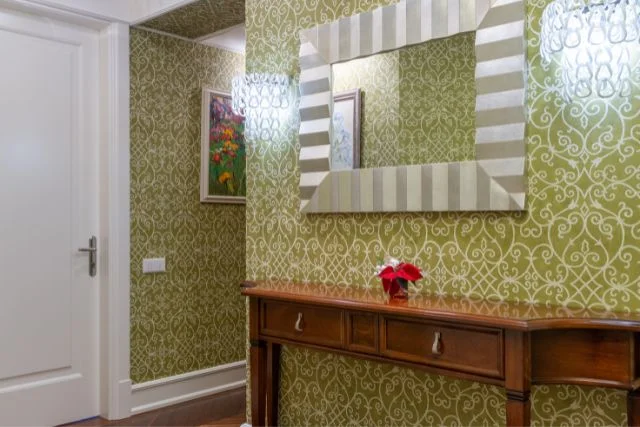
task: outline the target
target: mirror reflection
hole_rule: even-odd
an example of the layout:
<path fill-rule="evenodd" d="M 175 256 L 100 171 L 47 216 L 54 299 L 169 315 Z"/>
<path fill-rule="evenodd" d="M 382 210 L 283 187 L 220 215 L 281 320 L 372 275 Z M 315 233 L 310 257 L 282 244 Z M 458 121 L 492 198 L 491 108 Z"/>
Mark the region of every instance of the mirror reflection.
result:
<path fill-rule="evenodd" d="M 361 96 L 359 167 L 364 168 L 475 160 L 475 32 L 469 32 L 355 60 L 333 65 L 334 95 L 360 88 Z M 334 140 L 332 154 L 345 142 L 345 133 L 353 132 L 348 123 L 344 130 L 344 106 L 335 110 L 340 117 L 334 116 Z M 336 163 L 331 165 L 333 170 L 344 169 Z"/>

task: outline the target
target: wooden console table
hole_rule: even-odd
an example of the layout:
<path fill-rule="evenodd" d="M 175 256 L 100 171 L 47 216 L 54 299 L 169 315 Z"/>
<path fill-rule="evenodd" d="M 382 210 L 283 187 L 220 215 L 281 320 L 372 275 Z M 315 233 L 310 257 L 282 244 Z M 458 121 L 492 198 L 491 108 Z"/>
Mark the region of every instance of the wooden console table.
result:
<path fill-rule="evenodd" d="M 360 358 L 397 363 L 443 375 L 497 385 L 506 388 L 506 417 L 508 426 L 526 426 L 530 424 L 530 389 L 532 384 L 573 384 L 623 389 L 628 391 L 628 423 L 634 427 L 640 424 L 640 315 L 554 307 L 546 307 L 463 298 L 414 296 L 408 300 L 388 300 L 381 290 L 324 287 L 280 281 L 243 282 L 242 294 L 250 298 L 250 339 L 251 397 L 253 426 L 277 425 L 280 354 L 281 344 L 304 346 Z"/>

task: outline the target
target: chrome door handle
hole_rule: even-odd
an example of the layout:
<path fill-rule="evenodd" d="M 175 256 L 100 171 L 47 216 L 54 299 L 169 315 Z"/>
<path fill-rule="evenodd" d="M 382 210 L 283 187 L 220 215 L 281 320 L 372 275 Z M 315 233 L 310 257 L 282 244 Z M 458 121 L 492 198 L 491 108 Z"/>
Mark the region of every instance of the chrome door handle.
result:
<path fill-rule="evenodd" d="M 436 355 L 438 355 L 442 354 L 440 347 L 441 347 L 441 333 L 439 332 L 435 332 L 434 337 L 434 341 L 432 347 L 432 353 Z"/>
<path fill-rule="evenodd" d="M 300 311 L 298 314 L 297 320 L 294 327 L 296 331 L 301 332 L 303 331 L 302 325 L 303 315 Z"/>
<path fill-rule="evenodd" d="M 89 248 L 79 248 L 78 251 L 84 253 L 89 253 L 89 273 L 90 277 L 95 277 L 97 272 L 97 238 L 93 235 L 89 240 Z"/>

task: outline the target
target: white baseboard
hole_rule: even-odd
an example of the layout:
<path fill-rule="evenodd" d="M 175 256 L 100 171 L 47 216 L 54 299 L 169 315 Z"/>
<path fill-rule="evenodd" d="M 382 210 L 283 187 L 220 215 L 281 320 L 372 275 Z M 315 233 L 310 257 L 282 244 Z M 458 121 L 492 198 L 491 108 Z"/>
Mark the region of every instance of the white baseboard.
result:
<path fill-rule="evenodd" d="M 246 385 L 246 363 L 244 360 L 210 368 L 132 385 L 132 405 L 131 414 L 134 415 L 194 399 L 242 387 Z"/>
<path fill-rule="evenodd" d="M 112 408 L 112 410 L 106 418 L 110 419 L 122 419 L 130 417 L 131 413 L 132 382 L 128 377 L 127 379 L 118 381 L 117 387 L 118 391 L 117 397 L 118 399 L 116 408 Z"/>

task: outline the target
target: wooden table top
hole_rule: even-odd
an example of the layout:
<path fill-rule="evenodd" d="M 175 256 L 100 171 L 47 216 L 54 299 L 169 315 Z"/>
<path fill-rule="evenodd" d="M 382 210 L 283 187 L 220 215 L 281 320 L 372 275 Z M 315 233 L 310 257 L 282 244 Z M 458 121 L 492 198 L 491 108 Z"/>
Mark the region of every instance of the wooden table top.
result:
<path fill-rule="evenodd" d="M 308 304 L 425 318 L 430 320 L 457 321 L 520 330 L 531 330 L 573 328 L 590 328 L 613 329 L 640 331 L 640 314 L 547 305 L 540 305 L 462 297 L 441 296 L 424 294 L 410 294 L 409 299 L 390 299 L 383 291 L 381 286 L 374 288 L 344 287 L 327 285 L 305 284 L 282 280 L 270 280 L 266 281 L 247 281 L 242 284 L 242 295 Z"/>

